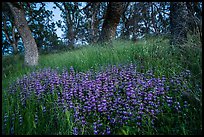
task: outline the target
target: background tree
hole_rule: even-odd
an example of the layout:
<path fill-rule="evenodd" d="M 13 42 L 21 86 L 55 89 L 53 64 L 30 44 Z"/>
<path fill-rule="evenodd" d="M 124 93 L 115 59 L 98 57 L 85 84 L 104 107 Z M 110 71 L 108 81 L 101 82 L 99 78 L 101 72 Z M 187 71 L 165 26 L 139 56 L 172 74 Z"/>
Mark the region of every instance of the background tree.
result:
<path fill-rule="evenodd" d="M 21 6 L 22 5 L 25 12 L 25 16 L 27 20 L 28 24 L 29 27 L 36 42 L 38 49 L 39 52 L 44 53 L 50 53 L 55 50 L 63 49 L 64 45 L 61 41 L 57 36 L 56 31 L 56 25 L 54 21 L 53 23 L 53 13 L 51 10 L 47 10 L 45 7 L 47 3 L 40 2 L 36 3 L 29 3 L 28 7 L 26 3 L 21 2 Z M 2 42 L 5 43 L 3 47 L 3 52 L 6 51 L 11 52 L 16 54 L 17 50 L 22 52 L 23 50 L 24 52 L 24 47 L 23 43 L 21 46 L 22 40 L 20 36 L 19 36 L 18 30 L 12 27 L 15 27 L 13 18 L 10 10 L 8 6 L 2 6 L 3 10 L 2 17 L 2 28 L 3 32 L 2 33 L 4 37 L 2 37 Z M 14 50 L 9 50 L 9 48 L 11 44 Z"/>
<path fill-rule="evenodd" d="M 143 33 L 141 30 L 141 28 L 143 25 L 141 10 L 141 5 L 137 5 L 141 3 L 137 2 L 130 2 L 126 8 L 126 9 L 121 18 L 121 20 L 119 26 L 121 26 L 121 30 L 120 34 L 121 32 L 120 38 L 123 39 L 127 40 L 132 39 L 134 41 L 139 37 L 144 34 Z"/>
<path fill-rule="evenodd" d="M 176 34 L 175 38 L 179 38 L 180 34 L 186 37 L 188 33 L 190 34 L 200 34 L 202 39 L 202 2 L 185 2 L 182 8 L 186 15 L 180 13 L 177 16 L 177 11 L 172 11 L 173 20 L 170 24 L 170 2 L 139 2 L 117 3 L 117 9 L 113 2 L 54 2 L 54 8 L 60 8 L 62 20 L 55 22 L 53 20 L 53 13 L 52 9 L 47 9 L 45 2 L 31 3 L 27 7 L 27 3 L 21 2 L 21 4 L 25 12 L 25 16 L 28 22 L 28 25 L 36 42 L 39 51 L 50 53 L 60 49 L 71 49 L 78 45 L 90 44 L 97 42 L 110 41 L 114 38 L 119 38 L 127 40 L 132 40 L 136 41 L 137 39 L 146 38 L 149 36 L 159 35 L 170 36 L 169 33 Z M 23 46 L 21 46 L 22 40 L 16 27 L 10 10 L 8 6 L 2 6 L 2 35 L 3 51 L 12 52 L 23 50 Z M 179 23 L 175 23 L 175 19 L 182 20 L 180 28 L 186 29 L 185 33 L 178 33 L 178 30 L 174 27 L 178 27 Z M 56 31 L 56 27 L 61 28 L 64 33 L 62 38 L 57 37 Z M 172 26 L 173 21 L 176 26 Z M 186 27 L 182 27 L 185 23 Z M 171 41 L 173 41 L 172 36 Z M 17 7 L 21 7 L 17 5 Z M 118 10 L 122 8 L 122 10 Z"/>
<path fill-rule="evenodd" d="M 171 14 L 169 13 L 170 7 L 170 2 L 153 2 L 153 5 L 151 6 L 154 6 L 155 10 L 157 13 L 154 17 L 156 17 L 154 24 L 155 23 L 156 23 L 158 27 L 157 30 L 158 28 L 158 33 L 161 34 L 168 34 L 170 31 L 170 24 L 169 26 L 170 22 L 169 15 Z"/>
<path fill-rule="evenodd" d="M 60 48 L 59 41 L 59 40 L 56 33 L 56 25 L 53 21 L 53 12 L 50 10 L 45 9 L 46 3 L 41 2 L 39 3 L 30 3 L 30 7 L 25 7 L 26 13 L 26 18 L 28 19 L 28 23 L 29 27 L 30 27 L 38 48 L 41 51 L 46 51 L 51 52 L 49 51 L 54 50 Z"/>
<path fill-rule="evenodd" d="M 23 41 L 25 49 L 25 56 L 24 61 L 25 65 L 32 66 L 34 66 L 38 64 L 38 51 L 36 43 L 33 37 L 27 22 L 26 20 L 24 11 L 22 5 L 15 3 L 15 5 L 9 2 L 5 3 L 8 5 L 10 9 L 14 19 L 14 22 L 21 37 Z M 15 6 L 16 5 L 18 6 Z"/>
<path fill-rule="evenodd" d="M 86 15 L 86 21 L 83 22 L 86 23 L 85 27 L 84 29 L 86 30 L 87 40 L 88 43 L 93 43 L 97 42 L 97 40 L 99 36 L 99 27 L 100 19 L 101 21 L 103 17 L 100 18 L 99 15 L 100 17 L 99 13 L 100 14 L 101 4 L 100 2 L 88 2 L 84 8 L 82 9 L 84 14 Z"/>
<path fill-rule="evenodd" d="M 148 36 L 149 35 L 159 35 L 163 34 L 165 35 L 169 33 L 169 3 L 165 2 L 130 2 L 127 8 L 122 16 L 122 20 L 120 22 L 119 26 L 121 26 L 120 34 L 121 32 L 120 38 L 125 39 L 130 39 L 134 41 L 137 39 Z"/>
<path fill-rule="evenodd" d="M 186 6 L 184 2 L 171 2 L 170 9 L 170 23 L 171 37 L 170 44 L 174 44 L 172 45 L 179 44 L 184 44 L 187 39 L 187 20 L 186 22 L 187 17 L 187 13 Z"/>
<path fill-rule="evenodd" d="M 141 29 L 143 25 L 144 22 L 143 21 L 142 14 L 140 14 L 142 9 L 140 5 L 137 5 L 141 3 L 137 2 L 130 2 L 127 6 L 125 11 L 122 16 L 119 26 L 122 26 L 120 38 L 123 39 L 128 40 L 132 39 L 130 40 L 136 41 L 136 39 L 142 35 L 143 35 L 144 32 Z"/>
<path fill-rule="evenodd" d="M 105 19 L 103 23 L 102 31 L 100 35 L 99 42 L 101 43 L 105 42 L 109 42 L 115 37 L 115 33 L 119 22 L 120 20 L 120 18 L 124 11 L 127 3 L 117 2 L 110 2 L 108 5 L 105 17 Z"/>
<path fill-rule="evenodd" d="M 65 33 L 66 41 L 67 41 L 67 45 L 71 48 L 73 48 L 77 40 L 78 40 L 77 35 L 81 27 L 82 23 L 82 18 L 83 18 L 80 11 L 79 7 L 81 4 L 82 3 L 72 2 L 62 2 L 64 3 L 55 2 L 55 5 L 62 11 L 61 16 L 64 20 L 65 21 L 63 21 L 65 25 L 60 25 L 63 23 L 60 21 L 57 23 L 59 28 L 60 27 L 61 27 Z"/>
<path fill-rule="evenodd" d="M 81 9 L 81 13 L 86 16 L 82 19 L 82 24 L 80 30 L 78 32 L 77 36 L 81 38 L 87 43 L 91 44 L 92 43 L 96 43 L 98 41 L 102 28 L 103 22 L 105 17 L 105 13 L 107 8 L 107 2 L 87 2 L 85 6 Z"/>
<path fill-rule="evenodd" d="M 190 34 L 200 34 L 200 40 L 202 40 L 202 7 L 201 3 L 197 2 L 186 2 L 187 9 L 188 13 L 188 14 L 187 18 L 188 17 L 187 21 Z"/>

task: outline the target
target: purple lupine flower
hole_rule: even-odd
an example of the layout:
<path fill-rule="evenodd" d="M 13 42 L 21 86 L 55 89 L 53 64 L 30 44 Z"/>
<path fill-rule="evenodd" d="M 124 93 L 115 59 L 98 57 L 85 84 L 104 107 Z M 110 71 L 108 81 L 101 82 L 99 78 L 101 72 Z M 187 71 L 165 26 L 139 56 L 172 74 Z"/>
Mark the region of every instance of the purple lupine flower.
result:
<path fill-rule="evenodd" d="M 150 111 L 153 116 L 155 113 L 154 109 L 151 109 Z"/>
<path fill-rule="evenodd" d="M 4 121 L 4 127 L 8 126 L 7 125 L 8 118 L 8 114 L 6 113 L 5 112 L 3 123 Z"/>
<path fill-rule="evenodd" d="M 34 120 L 36 125 L 38 124 L 38 116 L 36 112 L 35 117 L 34 119 L 36 120 Z"/>
<path fill-rule="evenodd" d="M 139 114 L 136 118 L 138 119 L 136 120 L 141 120 L 142 116 L 142 112 L 140 111 L 141 112 L 137 114 Z"/>
<path fill-rule="evenodd" d="M 140 127 L 141 126 L 141 122 L 137 122 L 136 124 Z"/>
<path fill-rule="evenodd" d="M 36 94 L 39 98 L 40 95 L 44 90 L 42 86 L 39 81 L 36 81 Z"/>
<path fill-rule="evenodd" d="M 123 116 L 122 119 L 124 120 L 128 120 L 128 117 L 127 116 Z"/>
<path fill-rule="evenodd" d="M 179 102 L 176 102 L 175 107 L 178 112 L 180 112 L 181 107 Z"/>
<path fill-rule="evenodd" d="M 144 108 L 144 104 L 142 103 L 140 103 L 140 110 L 143 110 Z"/>
<path fill-rule="evenodd" d="M 97 123 L 95 121 L 93 124 L 94 131 L 94 135 L 97 135 L 98 133 L 97 127 Z"/>
<path fill-rule="evenodd" d="M 185 108 L 188 107 L 188 102 L 186 101 L 184 101 L 184 106 Z"/>
<path fill-rule="evenodd" d="M 10 134 L 13 135 L 14 133 L 14 124 L 15 118 L 15 114 L 12 114 L 11 122 L 10 129 Z"/>
<path fill-rule="evenodd" d="M 113 124 L 116 122 L 115 118 L 111 118 L 110 122 Z"/>
<path fill-rule="evenodd" d="M 174 91 L 180 91 L 182 87 L 187 89 L 183 83 L 187 83 L 184 77 L 185 73 L 182 74 L 169 79 L 164 76 L 160 79 L 155 77 L 152 70 L 145 73 L 136 72 L 136 66 L 132 64 L 128 66 L 109 66 L 106 71 L 101 71 L 96 73 L 91 70 L 85 73 L 76 73 L 73 67 L 70 68 L 70 74 L 66 69 L 59 75 L 58 70 L 46 69 L 40 70 L 36 73 L 31 73 L 30 77 L 25 77 L 17 82 L 20 84 L 16 85 L 9 89 L 13 94 L 17 88 L 22 90 L 19 95 L 21 102 L 26 104 L 26 100 L 35 89 L 37 94 L 41 95 L 43 91 L 52 93 L 56 92 L 58 95 L 58 102 L 56 107 L 63 107 L 63 111 L 66 109 L 73 110 L 74 114 L 74 121 L 77 125 L 73 130 L 73 134 L 79 134 L 80 128 L 77 128 L 78 124 L 87 124 L 86 118 L 93 114 L 94 118 L 93 120 L 100 119 L 107 117 L 108 121 L 98 121 L 95 127 L 94 134 L 109 134 L 111 129 L 107 127 L 108 123 L 112 125 L 118 124 L 119 125 L 127 125 L 127 120 L 139 117 L 135 124 L 142 125 L 140 120 L 143 115 L 152 115 L 151 120 L 153 121 L 155 116 L 163 111 L 159 107 L 166 103 L 170 106 L 174 105 L 177 110 L 181 111 L 181 104 L 185 107 L 187 103 L 178 103 L 173 102 L 173 98 L 168 96 L 166 92 Z M 59 87 L 62 86 L 62 93 L 59 92 Z M 33 88 L 33 91 L 29 90 Z M 183 85 L 181 86 L 176 85 Z"/>
<path fill-rule="evenodd" d="M 23 122 L 23 118 L 21 114 L 19 116 L 19 125 L 21 126 Z"/>
<path fill-rule="evenodd" d="M 73 135 L 78 135 L 78 129 L 79 128 L 75 127 L 73 129 Z"/>
<path fill-rule="evenodd" d="M 111 134 L 111 130 L 110 127 L 107 127 L 106 129 L 106 133 L 107 135 Z"/>

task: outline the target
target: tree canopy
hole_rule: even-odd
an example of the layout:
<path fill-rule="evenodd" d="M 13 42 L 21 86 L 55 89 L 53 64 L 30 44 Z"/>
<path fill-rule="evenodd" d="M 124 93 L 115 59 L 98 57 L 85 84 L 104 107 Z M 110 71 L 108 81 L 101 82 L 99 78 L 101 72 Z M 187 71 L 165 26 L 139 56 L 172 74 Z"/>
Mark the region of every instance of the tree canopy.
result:
<path fill-rule="evenodd" d="M 25 12 L 25 17 L 28 23 L 28 25 L 36 42 L 39 51 L 48 53 L 54 50 L 63 49 L 72 49 L 78 45 L 81 45 L 95 43 L 103 40 L 109 40 L 104 37 L 114 37 L 110 39 L 123 39 L 136 41 L 138 39 L 152 35 L 164 35 L 169 36 L 178 33 L 172 31 L 176 30 L 175 23 L 178 25 L 179 18 L 185 21 L 181 22 L 186 22 L 186 26 L 182 26 L 186 32 L 192 34 L 199 33 L 202 38 L 201 28 L 202 20 L 202 2 L 181 2 L 183 5 L 183 10 L 185 14 L 179 11 L 179 3 L 177 2 L 173 5 L 169 2 L 129 2 L 115 3 L 117 8 L 114 10 L 114 2 L 19 2 L 13 5 L 22 8 Z M 24 44 L 14 23 L 13 16 L 8 6 L 3 1 L 2 8 L 2 54 L 12 53 L 16 54 L 19 52 L 24 52 Z M 56 32 L 57 29 L 61 29 L 64 33 L 62 37 L 59 37 Z M 52 8 L 47 8 L 48 3 L 55 9 L 59 9 L 60 13 L 54 13 Z M 59 14 L 62 18 L 58 20 L 54 20 L 54 14 Z"/>

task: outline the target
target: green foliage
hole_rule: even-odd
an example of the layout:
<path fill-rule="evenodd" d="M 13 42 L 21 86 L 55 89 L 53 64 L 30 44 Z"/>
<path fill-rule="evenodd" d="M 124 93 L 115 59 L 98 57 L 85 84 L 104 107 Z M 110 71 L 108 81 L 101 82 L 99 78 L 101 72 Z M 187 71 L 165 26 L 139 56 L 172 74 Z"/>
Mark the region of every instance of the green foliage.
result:
<path fill-rule="evenodd" d="M 168 39 L 161 37 L 150 38 L 134 43 L 130 41 L 113 41 L 113 47 L 106 46 L 102 47 L 99 45 L 91 45 L 70 51 L 57 53 L 53 54 L 43 55 L 40 56 L 39 65 L 37 68 L 30 68 L 24 67 L 22 57 L 18 56 L 7 57 L 3 57 L 2 62 L 3 73 L 2 78 L 3 79 L 2 86 L 3 87 L 2 94 L 3 97 L 2 112 L 3 117 L 7 111 L 8 112 L 16 107 L 20 108 L 20 104 L 16 98 L 10 98 L 6 92 L 6 89 L 11 82 L 36 69 L 47 67 L 63 69 L 72 66 L 79 72 L 83 72 L 91 69 L 98 70 L 111 64 L 127 64 L 131 62 L 138 64 L 138 71 L 145 72 L 150 69 L 153 69 L 156 75 L 160 77 L 164 75 L 167 77 L 177 74 L 187 69 L 192 72 L 191 83 L 189 85 L 193 90 L 191 96 L 199 101 L 200 105 L 193 105 L 179 114 L 175 114 L 172 110 L 166 109 L 166 111 L 159 116 L 159 120 L 155 129 L 153 129 L 147 124 L 143 130 L 141 130 L 134 126 L 129 127 L 121 127 L 116 134 L 128 135 L 159 134 L 180 134 L 184 135 L 189 134 L 199 134 L 202 129 L 201 114 L 202 99 L 201 88 L 195 86 L 201 84 L 202 80 L 201 79 L 202 72 L 201 57 L 202 50 L 200 42 L 195 40 L 193 37 L 189 37 L 188 43 L 179 47 L 170 47 Z M 70 121 L 71 112 L 66 111 L 66 112 L 62 114 L 60 109 L 53 115 L 55 110 L 52 110 L 45 115 L 38 119 L 44 119 L 41 121 L 41 127 L 37 127 L 34 122 L 35 108 L 39 108 L 38 114 L 42 113 L 42 105 L 46 105 L 46 107 L 53 107 L 49 104 L 49 100 L 55 99 L 51 97 L 45 97 L 44 103 L 38 103 L 34 97 L 29 103 L 29 109 L 20 109 L 26 116 L 24 120 L 28 122 L 21 126 L 23 127 L 14 127 L 19 129 L 17 134 L 25 133 L 28 134 L 41 134 L 42 129 L 44 134 L 72 134 L 71 127 L 75 124 Z M 39 129 L 39 132 L 33 132 L 35 128 Z M 177 95 L 178 99 L 182 99 L 180 95 Z M 50 127 L 46 127 L 47 123 L 49 123 Z M 12 118 L 10 113 L 8 118 Z M 199 89 L 193 89 L 194 86 Z M 59 123 L 54 122 L 59 120 Z M 9 124 L 5 127 L 8 128 Z M 58 123 L 58 126 L 54 125 Z M 4 134 L 10 134 L 9 132 Z M 18 121 L 17 117 L 16 121 Z"/>

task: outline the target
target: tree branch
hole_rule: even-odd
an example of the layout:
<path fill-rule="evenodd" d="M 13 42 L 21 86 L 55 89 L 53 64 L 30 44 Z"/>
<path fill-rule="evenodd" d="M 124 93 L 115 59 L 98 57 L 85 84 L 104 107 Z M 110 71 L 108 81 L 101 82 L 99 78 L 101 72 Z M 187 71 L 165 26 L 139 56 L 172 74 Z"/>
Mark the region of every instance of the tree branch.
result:
<path fill-rule="evenodd" d="M 88 2 L 88 3 L 85 7 L 80 10 L 84 10 L 83 11 L 85 10 L 92 5 L 92 2 Z"/>
<path fill-rule="evenodd" d="M 6 37 L 10 44 L 12 43 L 12 41 L 9 37 L 9 35 L 7 31 L 6 22 L 6 20 L 3 20 L 3 25 L 4 29 L 2 29 L 4 32 Z"/>
<path fill-rule="evenodd" d="M 35 14 L 33 17 L 29 16 L 31 17 L 29 21 L 27 21 L 28 23 L 29 24 L 32 20 L 37 18 L 38 14 Z M 45 7 L 45 4 L 44 3 L 40 3 L 43 5 L 39 8 L 38 12 L 42 12 L 40 11 L 44 8 L 42 7 Z"/>
<path fill-rule="evenodd" d="M 152 3 L 157 9 L 158 12 L 161 12 L 165 14 L 170 15 L 170 13 L 164 12 L 165 11 L 161 9 L 154 3 Z"/>
<path fill-rule="evenodd" d="M 60 4 L 56 2 L 53 3 L 63 12 L 65 12 L 65 11 L 62 7 L 61 5 L 60 7 Z"/>
<path fill-rule="evenodd" d="M 16 43 L 15 34 L 15 25 L 12 24 L 12 33 L 13 43 Z"/>

